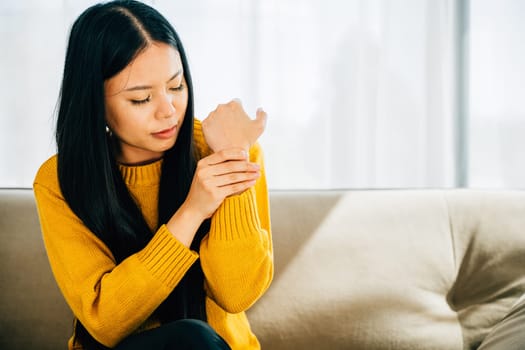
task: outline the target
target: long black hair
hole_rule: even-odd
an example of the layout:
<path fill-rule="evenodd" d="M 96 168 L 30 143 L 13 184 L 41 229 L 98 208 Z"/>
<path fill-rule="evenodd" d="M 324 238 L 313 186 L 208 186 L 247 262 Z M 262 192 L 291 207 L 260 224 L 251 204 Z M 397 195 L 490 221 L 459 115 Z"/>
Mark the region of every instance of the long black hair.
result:
<path fill-rule="evenodd" d="M 144 248 L 153 235 L 126 186 L 116 160 L 115 141 L 107 134 L 104 101 L 104 81 L 118 74 L 139 54 L 154 42 L 166 43 L 179 51 L 188 92 L 188 101 L 185 115 L 175 145 L 164 154 L 158 204 L 159 225 L 167 222 L 184 201 L 189 191 L 195 170 L 198 156 L 195 150 L 193 139 L 194 110 L 192 81 L 185 53 L 178 35 L 168 21 L 155 9 L 138 1 L 120 0 L 92 6 L 82 13 L 72 25 L 67 49 L 59 104 L 56 133 L 58 153 L 58 176 L 61 190 L 66 201 L 72 210 L 94 234 L 102 240 L 111 251 L 117 263 Z M 206 319 L 204 296 L 204 276 L 198 260 L 187 273 L 172 293 L 158 308 L 157 312 L 162 322 L 185 318 Z M 78 320 L 75 333 L 82 344 L 89 349 L 104 349 Z M 209 221 L 205 221 L 198 230 L 191 247 L 198 252 L 201 240 L 209 229 Z"/>

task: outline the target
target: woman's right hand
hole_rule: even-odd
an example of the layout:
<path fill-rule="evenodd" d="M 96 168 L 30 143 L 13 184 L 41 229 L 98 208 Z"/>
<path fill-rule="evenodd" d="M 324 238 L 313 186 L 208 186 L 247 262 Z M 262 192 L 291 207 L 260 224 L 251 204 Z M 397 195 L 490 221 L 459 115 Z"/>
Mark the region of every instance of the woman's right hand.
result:
<path fill-rule="evenodd" d="M 241 148 L 229 148 L 210 155 L 202 159 L 198 162 L 197 167 L 189 193 L 183 205 L 184 207 L 201 216 L 202 220 L 211 217 L 224 200 L 229 196 L 241 193 L 253 186 L 260 175 L 258 164 L 250 162 L 247 154 L 245 150 Z"/>
<path fill-rule="evenodd" d="M 168 222 L 167 227 L 177 239 L 187 247 L 190 247 L 191 243 L 198 228 L 206 218 L 211 217 L 226 197 L 241 193 L 253 186 L 260 175 L 259 166 L 255 163 L 251 163 L 245 150 L 241 148 L 228 148 L 203 158 L 198 162 L 196 171 L 186 200 Z"/>
<path fill-rule="evenodd" d="M 235 99 L 226 104 L 221 104 L 202 121 L 202 129 L 207 144 L 215 153 L 227 148 L 240 147 L 248 151 L 250 147 L 254 144 L 264 131 L 267 118 L 266 112 L 260 107 L 256 113 L 256 117 L 253 121 L 244 110 L 239 99 Z"/>

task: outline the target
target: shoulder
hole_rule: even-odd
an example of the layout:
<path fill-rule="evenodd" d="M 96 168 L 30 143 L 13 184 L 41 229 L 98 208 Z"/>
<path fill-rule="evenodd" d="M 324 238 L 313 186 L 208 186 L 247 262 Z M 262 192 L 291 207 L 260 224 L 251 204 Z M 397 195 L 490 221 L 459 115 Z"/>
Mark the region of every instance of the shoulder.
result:
<path fill-rule="evenodd" d="M 33 186 L 42 186 L 47 188 L 51 190 L 59 190 L 59 185 L 57 169 L 57 155 L 53 155 L 41 165 L 35 177 L 34 181 Z"/>

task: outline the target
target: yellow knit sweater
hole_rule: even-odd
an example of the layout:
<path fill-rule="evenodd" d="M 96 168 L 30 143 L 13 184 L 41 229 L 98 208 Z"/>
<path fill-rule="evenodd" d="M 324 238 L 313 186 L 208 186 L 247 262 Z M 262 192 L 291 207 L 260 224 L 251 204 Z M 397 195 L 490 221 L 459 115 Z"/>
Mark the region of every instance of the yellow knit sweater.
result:
<path fill-rule="evenodd" d="M 117 265 L 110 251 L 81 221 L 69 208 L 61 193 L 57 176 L 57 159 L 55 155 L 41 166 L 34 181 L 34 189 L 44 241 L 51 267 L 60 290 L 74 314 L 99 342 L 109 347 L 113 347 L 130 334 L 160 325 L 153 312 L 170 293 L 195 261 L 200 258 L 205 277 L 207 322 L 222 336 L 232 349 L 259 349 L 260 345 L 250 328 L 245 312 L 268 288 L 273 276 L 273 259 L 267 186 L 264 174 L 262 152 L 257 145 L 250 150 L 250 160 L 261 164 L 261 176 L 254 187 L 241 194 L 227 198 L 212 217 L 210 231 L 202 241 L 199 254 L 186 248 L 170 233 L 165 225 L 161 225 L 145 248 Z M 157 203 L 162 160 L 143 166 L 121 166 L 121 171 L 126 184 L 141 209 L 148 224 L 153 231 L 158 226 Z M 205 143 L 200 123 L 195 121 L 195 141 L 200 154 L 208 155 L 210 151 Z M 74 334 L 69 341 L 69 349 L 82 349 L 81 345 L 74 341 Z"/>

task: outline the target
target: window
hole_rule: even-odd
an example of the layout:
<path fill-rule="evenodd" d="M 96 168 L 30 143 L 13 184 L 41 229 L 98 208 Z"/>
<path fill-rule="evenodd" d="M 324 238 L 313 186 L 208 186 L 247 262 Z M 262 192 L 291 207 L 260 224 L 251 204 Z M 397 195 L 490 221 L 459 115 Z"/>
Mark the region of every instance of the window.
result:
<path fill-rule="evenodd" d="M 518 0 L 477 0 L 471 2 L 470 19 L 469 89 L 468 97 L 470 106 L 468 135 L 469 141 L 469 185 L 476 187 L 502 187 L 525 188 L 525 43 L 523 39 L 525 32 L 525 2 Z"/>
<path fill-rule="evenodd" d="M 525 109 L 523 103 L 525 70 L 520 63 L 524 62 L 525 50 L 523 41 L 525 5 L 519 0 L 478 0 L 465 7 L 464 17 L 458 16 L 458 8 L 467 0 L 300 0 L 229 0 L 218 2 L 209 0 L 181 1 L 148 1 L 168 17 L 180 34 L 189 57 L 195 88 L 197 117 L 202 119 L 219 104 L 238 96 L 251 116 L 261 104 L 269 114 L 267 130 L 260 141 L 265 151 L 269 185 L 273 188 L 349 188 L 452 187 L 459 185 L 479 187 L 523 187 L 525 183 L 524 147 Z M 55 151 L 53 138 L 54 110 L 58 95 L 68 30 L 73 20 L 94 1 L 7 1 L 0 3 L 0 29 L 4 51 L 0 57 L 0 148 L 0 187 L 30 187 L 38 166 Z M 468 34 L 463 53 L 458 45 L 461 25 L 467 25 Z M 464 149 L 464 171 L 456 165 L 457 154 Z M 467 123 L 464 132 L 458 134 L 458 118 Z M 463 117 L 457 110 L 460 103 L 465 105 Z M 463 171 L 464 183 L 458 183 L 458 173 Z M 465 77 L 465 85 L 458 84 L 457 77 Z M 464 67 L 458 65 L 458 57 L 463 58 Z"/>

